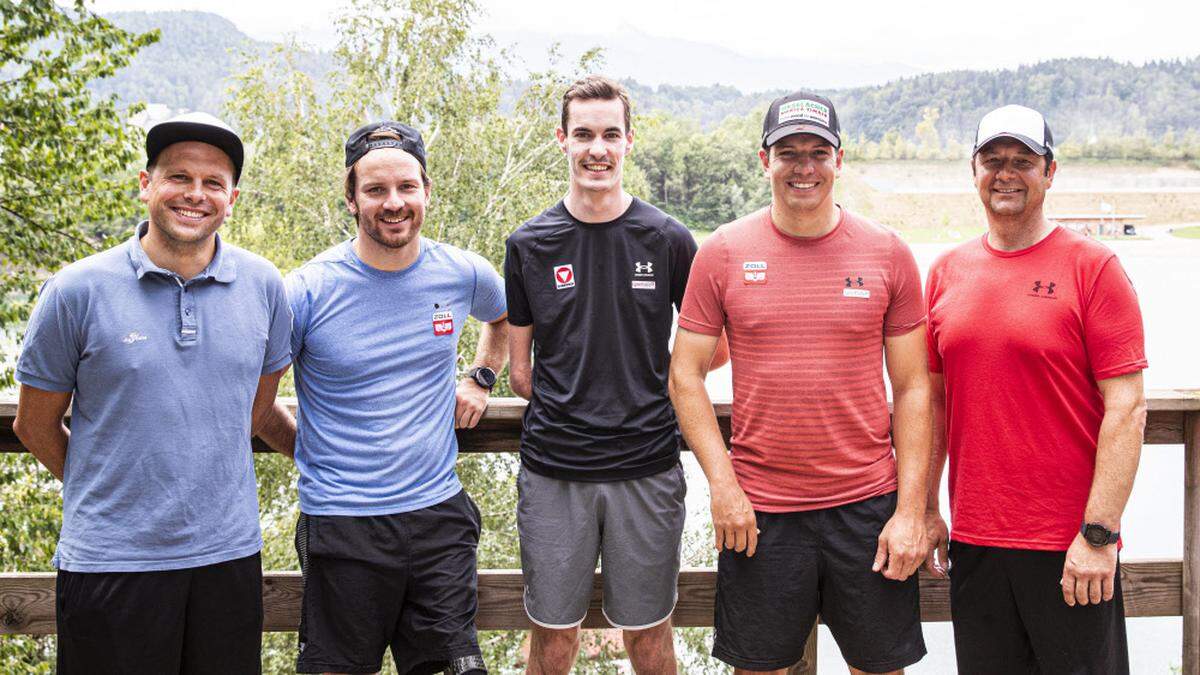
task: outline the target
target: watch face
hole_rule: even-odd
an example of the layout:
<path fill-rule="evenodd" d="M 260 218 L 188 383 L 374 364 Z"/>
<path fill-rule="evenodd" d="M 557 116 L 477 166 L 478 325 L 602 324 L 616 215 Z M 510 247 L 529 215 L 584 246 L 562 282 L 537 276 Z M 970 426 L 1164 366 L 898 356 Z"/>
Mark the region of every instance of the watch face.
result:
<path fill-rule="evenodd" d="M 1087 542 L 1093 546 L 1103 546 L 1107 544 L 1110 535 L 1103 527 L 1096 525 L 1088 525 L 1085 530 L 1084 537 Z"/>
<path fill-rule="evenodd" d="M 490 388 L 493 387 L 496 381 L 496 373 L 489 368 L 482 367 L 477 369 L 473 377 L 477 383 L 486 388 Z"/>

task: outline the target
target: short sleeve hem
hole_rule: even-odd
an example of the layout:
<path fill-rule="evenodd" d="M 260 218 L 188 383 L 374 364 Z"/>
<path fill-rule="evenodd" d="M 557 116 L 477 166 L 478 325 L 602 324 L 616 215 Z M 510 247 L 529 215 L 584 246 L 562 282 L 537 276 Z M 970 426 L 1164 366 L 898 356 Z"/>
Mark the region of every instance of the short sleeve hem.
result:
<path fill-rule="evenodd" d="M 714 337 L 720 336 L 723 326 L 713 326 L 693 320 L 680 315 L 678 323 L 679 327 L 690 331 Z"/>
<path fill-rule="evenodd" d="M 21 384 L 47 391 L 62 393 L 71 392 L 75 388 L 73 383 L 68 384 L 54 381 L 33 374 L 26 371 L 18 370 L 15 374 L 15 379 Z"/>
<path fill-rule="evenodd" d="M 883 333 L 885 337 L 898 337 L 909 333 L 925 324 L 927 318 L 924 317 L 914 322 L 897 326 L 885 326 Z"/>
<path fill-rule="evenodd" d="M 287 353 L 277 359 L 265 365 L 264 366 L 261 372 L 262 375 L 272 374 L 284 368 L 292 363 L 292 358 L 289 352 Z"/>
<path fill-rule="evenodd" d="M 1145 358 L 1139 360 L 1103 369 L 1093 370 L 1093 376 L 1097 381 L 1108 379 L 1141 371 L 1148 367 L 1148 362 Z"/>

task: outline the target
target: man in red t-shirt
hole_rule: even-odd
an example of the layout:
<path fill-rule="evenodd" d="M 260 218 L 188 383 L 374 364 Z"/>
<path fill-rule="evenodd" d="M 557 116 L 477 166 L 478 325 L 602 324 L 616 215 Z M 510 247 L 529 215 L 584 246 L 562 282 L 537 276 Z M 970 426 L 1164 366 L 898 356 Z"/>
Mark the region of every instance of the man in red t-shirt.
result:
<path fill-rule="evenodd" d="M 928 276 L 929 364 L 934 376 L 935 441 L 927 513 L 931 552 L 926 566 L 937 574 L 945 567 L 948 538 L 952 611 L 959 671 L 967 673 L 1060 672 L 1127 673 L 1129 668 L 1117 562 L 1119 522 L 1133 483 L 1143 436 L 1145 409 L 1141 371 L 1146 367 L 1141 316 L 1134 290 L 1114 253 L 1106 246 L 1054 225 L 1043 214 L 1043 199 L 1055 176 L 1051 134 L 1040 112 L 1012 104 L 988 113 L 979 124 L 972 160 L 973 177 L 988 218 L 988 233 L 941 256 Z M 948 453 L 952 535 L 938 510 L 938 485 Z"/>
<path fill-rule="evenodd" d="M 923 307 L 918 269 L 910 251 L 894 232 L 844 210 L 833 201 L 833 186 L 842 165 L 839 122 L 830 100 L 799 91 L 774 101 L 766 116 L 760 158 L 772 188 L 772 205 L 720 228 L 699 248 L 682 305 L 670 372 L 670 389 L 682 432 L 708 477 L 719 559 L 713 655 L 741 671 L 783 671 L 798 661 L 818 612 L 830 628 L 853 672 L 896 672 L 924 657 L 916 570 L 925 556 L 923 515 L 931 434 Z M 704 386 L 704 375 L 723 328 L 730 344 L 734 391 L 731 450 L 728 454 Z M 885 357 L 895 400 L 895 424 L 889 419 L 882 365 Z"/>

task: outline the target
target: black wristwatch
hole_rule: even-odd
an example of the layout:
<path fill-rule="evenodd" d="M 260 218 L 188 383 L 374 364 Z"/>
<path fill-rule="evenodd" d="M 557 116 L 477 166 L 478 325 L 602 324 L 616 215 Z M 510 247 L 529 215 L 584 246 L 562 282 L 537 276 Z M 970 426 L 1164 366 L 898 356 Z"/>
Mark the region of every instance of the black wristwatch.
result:
<path fill-rule="evenodd" d="M 495 385 L 497 378 L 496 372 L 487 366 L 471 368 L 467 373 L 468 377 L 481 387 L 490 391 Z"/>
<path fill-rule="evenodd" d="M 1100 548 L 1108 545 L 1117 543 L 1121 533 L 1112 531 L 1100 524 L 1084 522 L 1081 526 L 1080 532 L 1089 545 L 1096 548 Z"/>

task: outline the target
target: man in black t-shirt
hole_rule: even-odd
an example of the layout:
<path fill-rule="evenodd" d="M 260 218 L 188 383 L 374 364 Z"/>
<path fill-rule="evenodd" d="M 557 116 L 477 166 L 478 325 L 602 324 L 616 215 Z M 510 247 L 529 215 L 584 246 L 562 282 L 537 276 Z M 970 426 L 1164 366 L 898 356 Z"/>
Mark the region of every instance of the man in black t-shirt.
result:
<path fill-rule="evenodd" d="M 534 625 L 528 671 L 532 673 L 568 673 L 578 651 L 578 629 L 588 608 L 597 558 L 603 561 L 604 613 L 611 624 L 624 630 L 625 645 L 637 673 L 676 673 L 670 618 L 675 602 L 686 487 L 679 461 L 679 434 L 667 390 L 673 308 L 681 304 L 696 245 L 691 233 L 676 220 L 622 190 L 622 161 L 633 145 L 628 95 L 618 83 L 593 75 L 573 84 L 563 96 L 562 121 L 556 135 L 570 165 L 570 185 L 566 198 L 521 226 L 508 240 L 505 270 L 510 329 L 512 389 L 530 401 L 524 418 L 518 510 L 526 610 Z"/>

